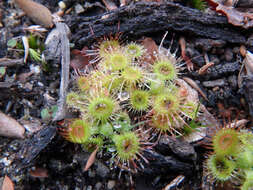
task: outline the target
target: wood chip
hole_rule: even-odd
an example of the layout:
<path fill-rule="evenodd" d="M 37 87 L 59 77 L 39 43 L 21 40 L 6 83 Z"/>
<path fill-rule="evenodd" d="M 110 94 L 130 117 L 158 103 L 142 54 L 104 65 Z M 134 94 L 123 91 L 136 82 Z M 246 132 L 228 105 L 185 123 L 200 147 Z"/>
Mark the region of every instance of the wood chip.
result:
<path fill-rule="evenodd" d="M 49 9 L 46 7 L 42 5 L 31 0 L 14 0 L 14 1 L 26 14 L 29 17 L 37 24 L 41 25 L 47 28 L 51 28 L 53 26 L 52 15 Z"/>
<path fill-rule="evenodd" d="M 63 119 L 64 117 L 65 119 L 66 109 L 66 102 L 67 90 L 69 82 L 69 78 L 70 60 L 70 51 L 68 35 L 68 27 L 66 24 L 62 23 L 56 23 L 56 27 L 60 34 L 61 48 L 61 66 L 62 64 L 61 71 L 61 76 L 60 93 L 58 103 L 57 102 L 58 109 L 53 120 L 54 121 L 58 121 Z"/>
<path fill-rule="evenodd" d="M 2 136 L 9 137 L 20 138 L 24 138 L 24 134 L 25 130 L 23 126 L 19 124 L 16 120 L 8 116 L 1 112 L 0 113 L 0 135 Z"/>
<path fill-rule="evenodd" d="M 48 177 L 48 170 L 44 168 L 37 168 L 34 170 L 32 170 L 31 169 L 30 174 L 32 177 L 40 178 L 44 178 Z"/>
<path fill-rule="evenodd" d="M 0 190 L 14 190 L 14 184 L 10 178 L 6 175 L 5 175 L 2 186 L 2 189 Z"/>

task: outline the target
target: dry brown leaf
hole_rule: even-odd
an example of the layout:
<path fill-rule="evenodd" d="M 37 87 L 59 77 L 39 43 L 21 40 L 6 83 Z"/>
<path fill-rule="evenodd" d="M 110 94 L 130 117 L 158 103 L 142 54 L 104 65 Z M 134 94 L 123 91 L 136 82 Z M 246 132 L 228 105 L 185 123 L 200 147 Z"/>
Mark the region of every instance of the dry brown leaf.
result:
<path fill-rule="evenodd" d="M 187 66 L 188 71 L 192 71 L 194 70 L 194 66 L 192 62 L 191 63 L 191 59 L 186 55 L 186 42 L 184 38 L 182 37 L 180 37 L 179 42 L 181 49 L 181 56 L 182 58 L 185 62 Z"/>
<path fill-rule="evenodd" d="M 212 7 L 216 12 L 221 13 L 227 17 L 229 23 L 230 23 L 236 26 L 240 26 L 246 29 L 253 27 L 253 13 L 243 12 L 238 10 L 231 6 L 226 6 L 219 3 L 213 0 L 206 0 Z"/>
<path fill-rule="evenodd" d="M 31 170 L 30 173 L 31 176 L 34 177 L 40 178 L 44 178 L 48 177 L 48 170 L 44 168 L 36 168 L 35 170 Z"/>
<path fill-rule="evenodd" d="M 23 126 L 19 124 L 16 120 L 8 116 L 1 112 L 0 113 L 0 136 L 13 137 L 20 138 L 24 138 L 24 134 L 25 130 Z"/>
<path fill-rule="evenodd" d="M 102 0 L 105 5 L 107 9 L 111 11 L 112 10 L 117 9 L 117 7 L 115 3 L 113 1 L 109 0 Z"/>
<path fill-rule="evenodd" d="M 206 95 L 200 88 L 196 83 L 196 82 L 191 79 L 187 77 L 183 77 L 184 82 L 185 80 L 190 86 L 191 84 L 191 88 L 192 87 L 200 93 L 203 98 L 207 101 L 209 101 Z"/>
<path fill-rule="evenodd" d="M 89 47 L 84 47 L 81 51 L 76 49 L 72 50 L 71 54 L 73 57 L 70 62 L 70 66 L 75 69 L 84 69 L 89 63 L 90 57 L 86 55 L 86 51 L 88 48 Z"/>
<path fill-rule="evenodd" d="M 53 25 L 52 15 L 49 9 L 46 7 L 42 5 L 31 0 L 14 0 L 14 1 L 26 14 L 29 17 L 37 24 L 41 25 L 47 28 L 51 28 Z"/>
<path fill-rule="evenodd" d="M 5 175 L 2 186 L 2 190 L 14 190 L 14 184 L 10 178 L 6 175 Z"/>
<path fill-rule="evenodd" d="M 144 52 L 148 55 L 145 56 L 145 60 L 144 61 L 149 63 L 152 64 L 154 64 L 152 63 L 156 60 L 156 56 L 158 53 L 158 47 L 155 42 L 152 38 L 147 38 L 149 37 L 145 38 L 142 42 L 142 44 L 146 50 L 146 52 Z"/>
<path fill-rule="evenodd" d="M 95 161 L 97 150 L 98 152 L 99 147 L 97 147 L 91 154 L 88 160 L 87 161 L 86 165 L 85 166 L 84 171 L 86 171 L 92 166 Z"/>

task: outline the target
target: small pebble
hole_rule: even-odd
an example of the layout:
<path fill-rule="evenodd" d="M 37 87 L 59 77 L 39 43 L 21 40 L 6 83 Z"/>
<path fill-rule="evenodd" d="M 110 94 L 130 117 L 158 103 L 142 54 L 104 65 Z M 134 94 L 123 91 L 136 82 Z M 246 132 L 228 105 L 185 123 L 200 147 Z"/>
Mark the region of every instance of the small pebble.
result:
<path fill-rule="evenodd" d="M 75 11 L 78 15 L 79 14 L 84 12 L 84 8 L 79 4 L 78 3 L 75 7 Z"/>
<path fill-rule="evenodd" d="M 95 188 L 95 190 L 100 190 L 102 188 L 102 184 L 103 183 L 100 182 L 96 183 Z"/>
<path fill-rule="evenodd" d="M 113 189 L 116 183 L 114 180 L 109 180 L 107 186 L 108 189 Z"/>
<path fill-rule="evenodd" d="M 94 178 L 96 174 L 95 175 L 95 171 L 91 170 L 88 171 L 88 176 L 92 178 Z"/>
<path fill-rule="evenodd" d="M 233 52 L 231 48 L 226 48 L 224 54 L 225 52 L 225 60 L 228 62 L 232 61 L 233 57 Z"/>
<path fill-rule="evenodd" d="M 225 84 L 225 80 L 223 79 L 216 79 L 218 80 L 208 81 L 204 81 L 202 84 L 204 85 L 202 86 L 209 87 L 224 86 Z"/>
<path fill-rule="evenodd" d="M 58 4 L 59 8 L 63 10 L 66 9 L 66 4 L 62 1 L 58 2 Z"/>
<path fill-rule="evenodd" d="M 228 81 L 230 85 L 233 89 L 236 89 L 237 87 L 237 76 L 235 75 L 230 76 L 228 77 Z"/>

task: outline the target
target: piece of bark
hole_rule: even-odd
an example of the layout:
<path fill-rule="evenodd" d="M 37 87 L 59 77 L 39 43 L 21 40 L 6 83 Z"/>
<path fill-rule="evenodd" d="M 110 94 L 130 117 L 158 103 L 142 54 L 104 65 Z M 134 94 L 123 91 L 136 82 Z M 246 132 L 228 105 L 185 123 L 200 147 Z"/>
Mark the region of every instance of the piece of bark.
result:
<path fill-rule="evenodd" d="M 237 5 L 236 3 L 236 7 L 241 8 L 253 8 L 253 0 L 238 0 Z"/>
<path fill-rule="evenodd" d="M 251 75 L 247 75 L 249 76 L 244 76 L 243 79 L 243 89 L 244 95 L 249 107 L 249 113 L 252 118 L 253 116 L 253 76 Z"/>
<path fill-rule="evenodd" d="M 25 128 L 21 125 L 14 119 L 8 116 L 1 112 L 0 113 L 0 135 L 2 136 L 16 138 L 24 138 L 24 136 Z"/>
<path fill-rule="evenodd" d="M 143 152 L 143 156 L 149 161 L 149 163 L 145 168 L 143 171 L 144 174 L 151 175 L 156 175 L 167 174 L 172 172 L 174 174 L 178 174 L 182 173 L 185 175 L 191 175 L 193 172 L 193 166 L 194 165 L 183 162 L 182 162 L 176 159 L 175 157 L 171 156 L 164 156 L 154 151 L 150 150 L 146 150 Z"/>
<path fill-rule="evenodd" d="M 56 133 L 56 128 L 52 126 L 48 126 L 50 127 L 45 127 L 43 128 L 34 135 L 33 135 L 31 139 L 27 139 L 23 144 L 21 148 L 18 153 L 17 153 L 15 162 L 19 163 L 16 165 L 21 168 L 27 167 L 36 156 L 49 144 L 54 137 Z"/>
<path fill-rule="evenodd" d="M 8 66 L 6 67 L 11 66 L 23 65 L 24 63 L 23 58 L 19 59 L 12 59 L 4 58 L 0 58 L 0 66 Z"/>
<path fill-rule="evenodd" d="M 175 155 L 181 159 L 179 160 L 188 161 L 196 161 L 197 155 L 192 145 L 191 146 L 188 142 L 171 137 L 162 136 L 159 141 L 157 145 L 156 144 L 155 149 L 165 155 L 169 155 L 167 154 L 171 152 Z"/>
<path fill-rule="evenodd" d="M 60 32 L 61 50 L 61 76 L 60 91 L 58 103 L 57 102 L 58 109 L 53 120 L 54 121 L 56 121 L 61 120 L 65 118 L 66 110 L 66 100 L 67 92 L 69 81 L 70 60 L 70 51 L 68 35 L 69 30 L 67 25 L 64 23 L 56 23 L 56 27 L 59 31 Z"/>
<path fill-rule="evenodd" d="M 241 28 L 233 26 L 227 22 L 227 18 L 223 16 L 212 15 L 193 9 L 169 2 L 158 3 L 154 2 L 139 2 L 137 3 L 122 7 L 106 14 L 93 17 L 86 17 L 82 16 L 72 17 L 67 20 L 69 26 L 73 34 L 72 41 L 80 47 L 82 47 L 92 42 L 99 37 L 119 32 L 123 32 L 136 38 L 144 35 L 150 33 L 165 31 L 184 32 L 190 35 L 200 36 L 201 37 L 222 40 L 233 43 L 243 43 L 246 41 Z M 107 19 L 100 19 L 106 15 Z"/>

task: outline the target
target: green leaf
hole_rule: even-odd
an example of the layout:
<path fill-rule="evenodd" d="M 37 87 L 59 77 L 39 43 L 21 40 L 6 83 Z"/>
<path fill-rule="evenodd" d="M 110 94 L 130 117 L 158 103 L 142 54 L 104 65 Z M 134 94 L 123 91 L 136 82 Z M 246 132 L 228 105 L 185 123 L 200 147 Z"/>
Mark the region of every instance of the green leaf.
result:
<path fill-rule="evenodd" d="M 41 117 L 43 120 L 47 120 L 50 119 L 51 116 L 48 109 L 44 108 L 45 109 L 42 109 L 41 113 Z"/>
<path fill-rule="evenodd" d="M 8 47 L 13 48 L 17 45 L 17 40 L 12 38 L 13 39 L 8 40 L 7 45 Z"/>
<path fill-rule="evenodd" d="M 6 67 L 0 67 L 0 78 L 4 76 L 6 72 Z"/>
<path fill-rule="evenodd" d="M 32 60 L 33 59 L 35 61 L 41 62 L 42 60 L 41 55 L 35 50 L 31 48 L 29 48 L 29 54 Z"/>
<path fill-rule="evenodd" d="M 57 110 L 58 112 L 58 107 L 59 106 L 56 105 L 52 106 L 50 112 L 51 110 L 52 115 L 52 118 L 54 118 L 56 114 Z"/>

